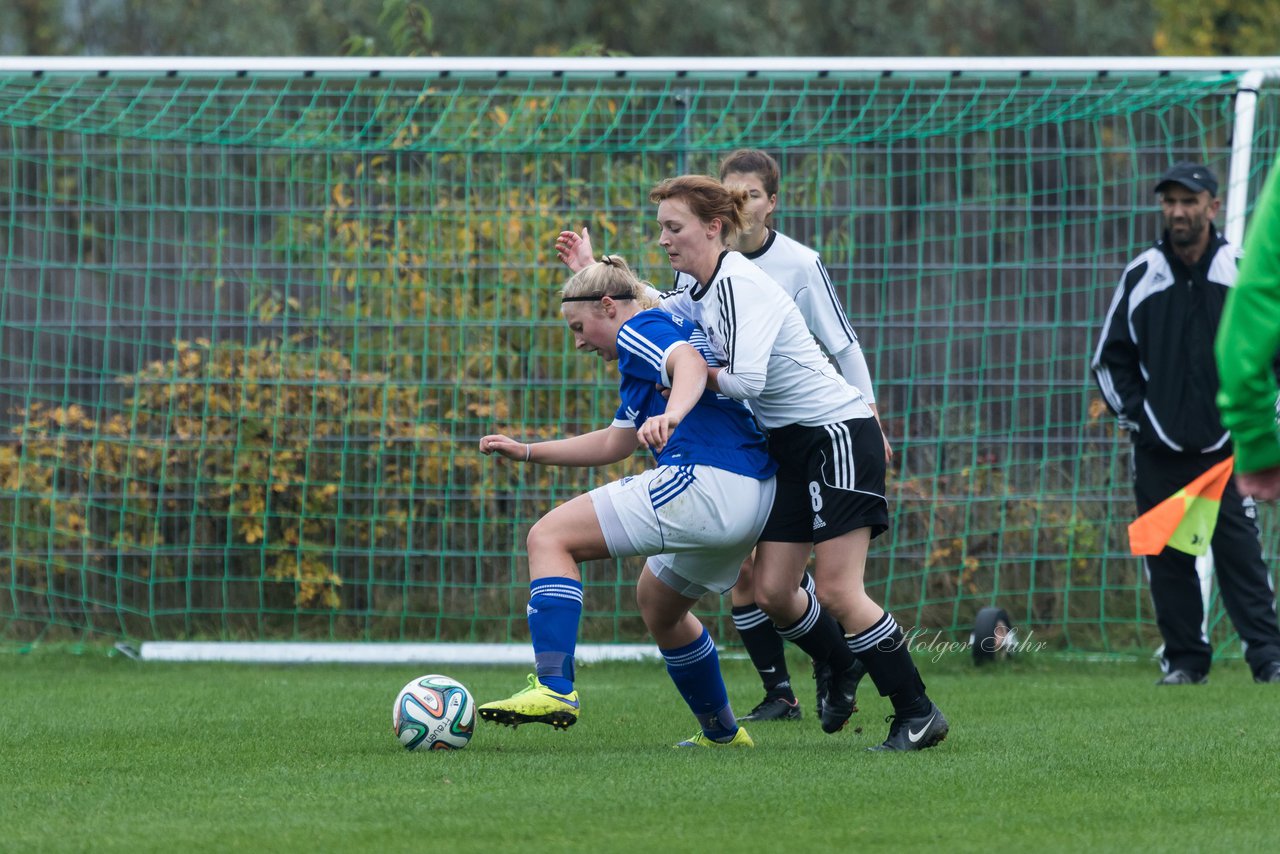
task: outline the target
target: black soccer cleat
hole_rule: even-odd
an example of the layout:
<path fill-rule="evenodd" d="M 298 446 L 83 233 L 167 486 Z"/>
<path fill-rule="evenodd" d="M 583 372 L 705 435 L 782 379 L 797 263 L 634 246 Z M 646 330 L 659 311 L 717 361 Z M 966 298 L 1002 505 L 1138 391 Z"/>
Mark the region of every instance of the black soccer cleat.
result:
<path fill-rule="evenodd" d="M 882 744 L 867 749 L 873 751 L 913 751 L 926 749 L 935 746 L 944 740 L 949 731 L 949 723 L 935 704 L 931 703 L 928 714 L 912 718 L 906 718 L 890 715 L 886 719 L 890 724 L 889 735 Z"/>
<path fill-rule="evenodd" d="M 792 695 L 769 694 L 746 715 L 739 719 L 740 722 L 752 722 L 782 720 L 799 720 L 803 716 L 796 698 Z"/>
<path fill-rule="evenodd" d="M 1158 686 L 1189 685 L 1199 685 L 1208 683 L 1208 677 L 1204 674 L 1181 669 L 1174 669 L 1155 683 Z"/>
<path fill-rule="evenodd" d="M 841 673 L 830 676 L 826 681 L 826 691 L 821 693 L 821 699 L 819 708 L 821 725 L 824 732 L 834 733 L 843 728 L 853 713 L 857 711 L 856 692 L 859 682 L 866 672 L 865 667 L 860 660 L 855 658 L 853 663 Z M 817 674 L 818 667 L 815 667 L 815 679 L 819 678 Z"/>
<path fill-rule="evenodd" d="M 1280 661 L 1272 661 L 1264 665 L 1254 676 L 1254 681 L 1261 684 L 1272 683 L 1280 684 Z"/>
<path fill-rule="evenodd" d="M 813 665 L 813 677 L 815 681 L 815 689 L 816 693 L 815 710 L 821 715 L 823 699 L 829 687 L 831 671 L 829 666 L 825 663 L 819 663 L 815 661 Z"/>

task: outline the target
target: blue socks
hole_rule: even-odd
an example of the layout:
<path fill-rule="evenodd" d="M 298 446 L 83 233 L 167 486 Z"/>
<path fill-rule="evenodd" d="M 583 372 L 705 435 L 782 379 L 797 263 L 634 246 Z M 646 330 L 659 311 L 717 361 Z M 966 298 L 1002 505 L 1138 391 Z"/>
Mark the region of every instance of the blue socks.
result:
<path fill-rule="evenodd" d="M 701 636 L 691 644 L 675 649 L 660 649 L 670 675 L 678 690 L 697 719 L 705 735 L 713 740 L 724 741 L 732 738 L 739 728 L 729 704 L 719 665 L 717 649 L 704 626 Z"/>
<path fill-rule="evenodd" d="M 537 678 L 542 685 L 558 693 L 567 694 L 573 691 L 574 673 L 574 657 L 579 624 L 583 606 L 583 587 L 579 581 L 561 577 L 546 577 L 532 580 L 530 584 L 530 598 L 527 610 L 528 619 L 535 656 Z"/>
<path fill-rule="evenodd" d="M 583 603 L 583 588 L 579 581 L 558 577 L 531 580 L 527 614 L 535 656 L 537 678 L 542 685 L 558 693 L 567 694 L 573 691 L 575 650 Z M 715 645 L 704 626 L 700 637 L 692 643 L 676 649 L 661 649 L 670 676 L 708 738 L 715 740 L 730 740 L 738 730 L 737 721 L 730 707 Z"/>

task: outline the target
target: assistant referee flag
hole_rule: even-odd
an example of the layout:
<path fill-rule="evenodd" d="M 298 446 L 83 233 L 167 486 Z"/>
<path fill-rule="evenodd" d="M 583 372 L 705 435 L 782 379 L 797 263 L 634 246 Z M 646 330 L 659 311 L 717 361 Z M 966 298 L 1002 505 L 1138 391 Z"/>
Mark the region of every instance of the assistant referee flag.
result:
<path fill-rule="evenodd" d="M 1206 554 L 1216 525 L 1222 496 L 1233 469 L 1234 457 L 1229 457 L 1205 472 L 1172 496 L 1145 513 L 1128 526 L 1131 551 L 1133 555 L 1157 555 L 1166 547 L 1197 556 Z"/>

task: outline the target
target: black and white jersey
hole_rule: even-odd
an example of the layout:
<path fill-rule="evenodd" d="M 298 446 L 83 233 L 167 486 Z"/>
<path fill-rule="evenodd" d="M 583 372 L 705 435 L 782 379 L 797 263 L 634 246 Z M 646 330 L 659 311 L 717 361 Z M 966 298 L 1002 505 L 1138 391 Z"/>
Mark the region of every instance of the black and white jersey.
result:
<path fill-rule="evenodd" d="M 1211 453 L 1226 447 L 1230 437 L 1222 425 L 1215 400 L 1219 384 L 1214 352 L 1214 342 L 1226 297 L 1236 280 L 1238 251 L 1216 232 L 1200 262 L 1188 268 L 1171 250 L 1167 236 L 1127 265 L 1112 299 L 1091 365 L 1105 400 L 1135 441 L 1145 447 L 1188 453 Z"/>
<path fill-rule="evenodd" d="M 817 345 L 794 300 L 767 273 L 736 251 L 723 252 L 708 284 L 697 283 L 662 294 L 661 308 L 697 323 L 704 329 L 713 351 L 725 366 L 717 379 L 722 394 L 748 402 L 763 426 L 769 429 L 792 424 L 814 426 L 873 416 L 861 392 L 838 374 Z"/>
<path fill-rule="evenodd" d="M 875 401 L 869 369 L 858 338 L 849 322 L 832 284 L 829 274 L 816 251 L 777 231 L 771 230 L 765 242 L 759 249 L 743 255 L 765 271 L 795 302 L 807 327 L 836 362 L 842 375 L 860 390 L 868 403 Z M 674 290 L 678 291 L 696 284 L 692 276 L 676 273 Z"/>

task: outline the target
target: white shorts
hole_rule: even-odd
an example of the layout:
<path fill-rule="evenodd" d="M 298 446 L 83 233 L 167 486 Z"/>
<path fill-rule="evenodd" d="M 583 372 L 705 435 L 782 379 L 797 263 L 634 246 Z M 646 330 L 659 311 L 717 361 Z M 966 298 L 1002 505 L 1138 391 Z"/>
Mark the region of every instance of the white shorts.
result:
<path fill-rule="evenodd" d="M 611 556 L 620 557 L 639 555 L 649 556 L 648 566 L 654 575 L 682 596 L 695 599 L 707 592 L 723 593 L 736 583 L 741 563 L 750 554 L 769 515 L 775 492 L 775 479 L 760 480 L 704 465 L 662 466 L 589 491 Z"/>

